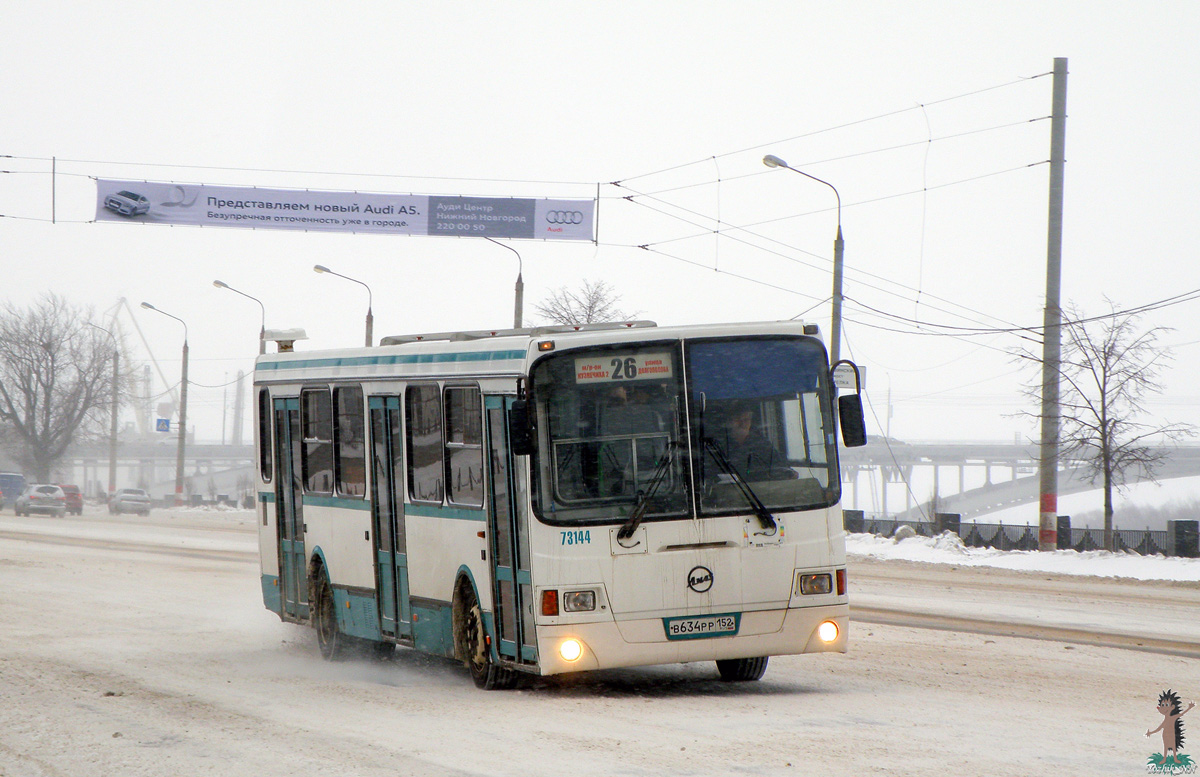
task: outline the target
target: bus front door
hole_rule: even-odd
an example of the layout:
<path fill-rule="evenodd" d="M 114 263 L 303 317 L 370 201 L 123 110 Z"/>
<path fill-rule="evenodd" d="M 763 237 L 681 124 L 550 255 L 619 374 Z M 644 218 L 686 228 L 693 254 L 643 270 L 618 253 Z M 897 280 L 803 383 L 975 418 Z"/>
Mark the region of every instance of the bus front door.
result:
<path fill-rule="evenodd" d="M 283 616 L 288 619 L 303 619 L 308 617 L 307 583 L 302 494 L 301 448 L 303 443 L 300 428 L 299 398 L 276 398 L 274 402 L 274 413 L 277 472 L 276 485 L 277 528 Z"/>
<path fill-rule="evenodd" d="M 507 418 L 514 396 L 486 396 L 485 401 L 488 435 L 490 477 L 488 518 L 493 578 L 493 600 L 495 608 L 499 656 L 518 663 L 537 664 L 537 657 L 533 611 L 533 594 L 530 571 L 530 545 L 524 513 L 520 507 L 523 503 L 509 445 Z"/>
<path fill-rule="evenodd" d="M 400 403 L 398 397 L 369 397 L 372 469 L 372 514 L 374 529 L 377 578 L 381 632 L 403 641 L 411 637 L 411 617 L 408 593 L 404 506 L 402 496 L 404 477 L 404 450 L 400 421 Z"/>

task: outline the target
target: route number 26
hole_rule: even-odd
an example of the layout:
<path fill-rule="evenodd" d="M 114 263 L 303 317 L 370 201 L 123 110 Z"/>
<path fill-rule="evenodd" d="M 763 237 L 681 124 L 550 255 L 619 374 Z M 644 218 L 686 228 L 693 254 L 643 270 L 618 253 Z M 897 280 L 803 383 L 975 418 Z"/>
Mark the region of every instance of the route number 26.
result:
<path fill-rule="evenodd" d="M 637 365 L 635 357 L 628 357 L 624 359 L 616 358 L 611 359 L 612 373 L 612 379 L 615 380 L 636 378 L 638 371 Z"/>

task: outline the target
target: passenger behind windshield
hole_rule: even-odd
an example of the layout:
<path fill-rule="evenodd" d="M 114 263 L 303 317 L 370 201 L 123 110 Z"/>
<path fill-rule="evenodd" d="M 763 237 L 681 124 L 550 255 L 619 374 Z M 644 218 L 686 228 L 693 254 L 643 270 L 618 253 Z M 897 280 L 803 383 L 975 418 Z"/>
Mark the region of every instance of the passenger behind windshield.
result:
<path fill-rule="evenodd" d="M 620 435 L 651 434 L 664 431 L 664 420 L 656 406 L 662 403 L 654 400 L 651 387 L 618 385 L 610 388 L 602 411 L 600 430 L 602 435 Z"/>
<path fill-rule="evenodd" d="M 578 403 L 559 405 L 564 412 L 553 413 L 550 423 L 555 432 L 556 494 L 559 500 L 567 503 L 594 500 L 632 500 L 651 480 L 674 432 L 670 400 L 661 383 L 645 381 L 638 384 L 609 385 L 577 393 Z M 665 493 L 678 485 L 665 484 Z"/>

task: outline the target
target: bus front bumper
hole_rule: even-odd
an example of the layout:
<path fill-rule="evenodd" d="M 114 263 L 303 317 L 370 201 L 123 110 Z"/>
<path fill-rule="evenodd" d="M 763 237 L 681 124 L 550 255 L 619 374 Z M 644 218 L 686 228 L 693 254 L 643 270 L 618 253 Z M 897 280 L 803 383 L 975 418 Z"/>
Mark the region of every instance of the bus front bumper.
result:
<path fill-rule="evenodd" d="M 537 626 L 540 673 L 544 675 L 609 668 L 822 652 L 846 653 L 848 642 L 849 610 L 847 604 L 742 613 L 739 634 L 734 636 L 668 640 L 662 618 L 585 623 Z M 818 628 L 828 620 L 837 625 L 837 637 L 827 643 L 818 635 Z M 564 644 L 572 641 L 579 643 L 579 657 L 572 661 L 563 657 Z"/>

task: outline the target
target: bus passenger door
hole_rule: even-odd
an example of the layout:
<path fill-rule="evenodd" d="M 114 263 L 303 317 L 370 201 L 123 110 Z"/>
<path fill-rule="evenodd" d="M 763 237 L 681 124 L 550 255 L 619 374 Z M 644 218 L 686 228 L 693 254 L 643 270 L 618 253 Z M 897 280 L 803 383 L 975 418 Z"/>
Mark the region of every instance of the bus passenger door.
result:
<path fill-rule="evenodd" d="M 274 413 L 277 472 L 276 483 L 277 526 L 283 615 L 294 620 L 308 617 L 306 562 L 302 497 L 301 447 L 303 443 L 300 428 L 299 398 L 276 398 L 274 402 Z"/>
<path fill-rule="evenodd" d="M 537 664 L 537 656 L 533 614 L 534 605 L 529 562 L 530 550 L 528 531 L 520 505 L 508 438 L 507 415 L 515 398 L 510 396 L 486 396 L 485 411 L 487 420 L 489 472 L 489 502 L 488 519 L 493 577 L 493 597 L 497 622 L 498 652 L 503 658 L 521 663 Z"/>
<path fill-rule="evenodd" d="M 369 397 L 369 405 L 371 437 L 372 505 L 381 632 L 399 638 L 411 636 L 411 617 L 408 593 L 404 509 L 402 495 L 404 476 L 404 450 L 400 422 L 400 403 L 398 397 Z"/>

